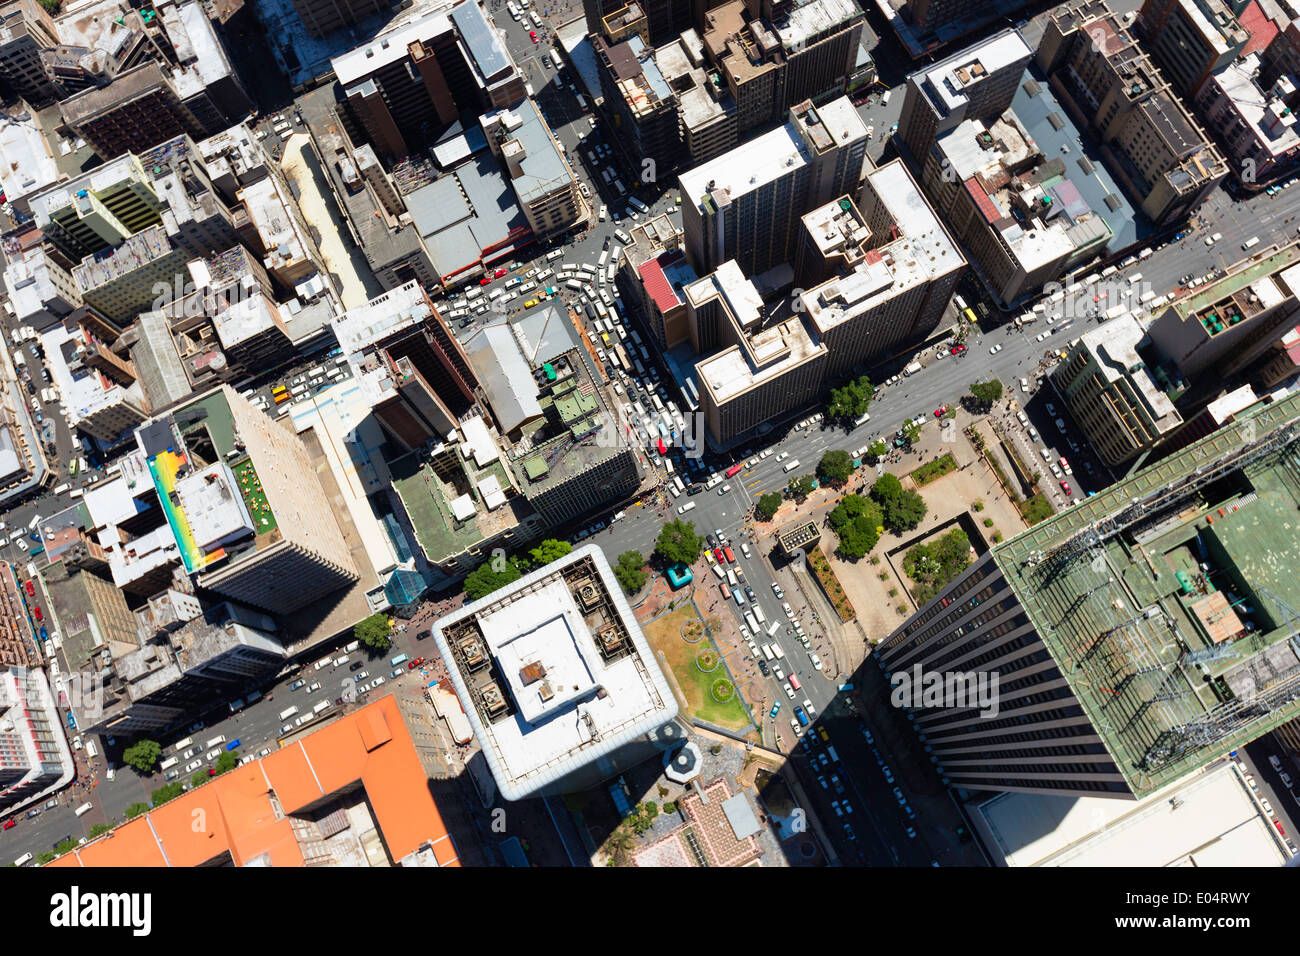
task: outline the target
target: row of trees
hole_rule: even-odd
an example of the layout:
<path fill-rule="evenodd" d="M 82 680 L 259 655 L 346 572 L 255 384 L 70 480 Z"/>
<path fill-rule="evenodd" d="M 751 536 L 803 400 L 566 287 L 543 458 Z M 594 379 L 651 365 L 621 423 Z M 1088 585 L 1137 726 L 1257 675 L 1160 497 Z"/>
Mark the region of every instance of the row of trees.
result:
<path fill-rule="evenodd" d="M 550 563 L 571 553 L 572 545 L 560 539 L 547 538 L 527 552 L 516 554 L 507 558 L 503 552 L 499 552 L 470 573 L 465 579 L 464 591 L 469 600 L 476 600 L 516 581 L 526 573 Z"/>
<path fill-rule="evenodd" d="M 863 375 L 831 390 L 830 399 L 826 407 L 825 416 L 829 422 L 855 420 L 867 413 L 874 395 L 874 388 L 869 378 Z"/>

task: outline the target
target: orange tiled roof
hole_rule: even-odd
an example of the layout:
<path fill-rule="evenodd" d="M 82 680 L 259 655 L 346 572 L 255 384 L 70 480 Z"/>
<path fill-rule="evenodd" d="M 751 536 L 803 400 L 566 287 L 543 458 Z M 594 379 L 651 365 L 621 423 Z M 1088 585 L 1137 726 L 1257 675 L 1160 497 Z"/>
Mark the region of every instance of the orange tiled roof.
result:
<path fill-rule="evenodd" d="M 252 761 L 123 825 L 114 832 L 53 862 L 51 866 L 196 866 L 228 853 L 236 866 L 265 855 L 273 866 L 305 865 L 288 816 L 277 816 L 273 795 L 285 814 L 295 814 L 357 782 L 362 784 L 392 859 L 399 860 L 429 841 L 439 865 L 459 865 L 456 849 L 429 791 L 427 777 L 393 695 L 388 695 L 260 760 Z"/>

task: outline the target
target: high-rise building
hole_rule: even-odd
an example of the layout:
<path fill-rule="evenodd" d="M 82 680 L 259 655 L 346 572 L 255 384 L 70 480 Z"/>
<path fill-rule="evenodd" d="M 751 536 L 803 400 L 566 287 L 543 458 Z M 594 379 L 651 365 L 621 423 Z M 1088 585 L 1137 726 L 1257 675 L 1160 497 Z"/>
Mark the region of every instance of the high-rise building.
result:
<path fill-rule="evenodd" d="M 537 239 L 546 239 L 575 227 L 579 222 L 590 218 L 590 211 L 580 192 L 579 183 L 558 140 L 533 99 L 524 99 L 516 107 L 486 113 L 479 118 L 491 152 L 500 162 L 530 229 Z"/>
<path fill-rule="evenodd" d="M 698 273 L 711 272 L 727 260 L 735 260 L 746 275 L 756 276 L 777 265 L 793 261 L 800 235 L 800 216 L 832 199 L 855 191 L 862 174 L 867 142 L 865 126 L 846 96 L 819 107 L 807 101 L 791 109 L 787 124 L 679 176 L 687 251 Z"/>
<path fill-rule="evenodd" d="M 374 414 L 388 436 L 398 447 L 413 449 L 454 430 L 476 402 L 479 382 L 466 353 L 419 284 L 412 281 L 336 318 L 333 323 L 336 337 L 355 377 L 367 395 Z"/>
<path fill-rule="evenodd" d="M 428 14 L 330 60 L 353 117 L 379 155 L 391 161 L 431 142 L 463 112 L 476 113 L 513 106 L 525 97 L 525 79 L 476 0 L 440 3 Z"/>
<path fill-rule="evenodd" d="M 1050 16 L 1035 60 L 1065 107 L 1114 159 L 1107 167 L 1149 219 L 1161 226 L 1186 219 L 1228 174 L 1227 162 L 1149 57 L 1104 0 L 1078 0 Z"/>
<path fill-rule="evenodd" d="M 62 102 L 60 108 L 64 124 L 86 140 L 104 160 L 109 160 L 128 152 L 138 153 L 179 136 L 188 135 L 197 139 L 220 129 L 207 130 L 183 100 L 171 79 L 154 63 L 145 63 L 118 76 L 108 86 L 88 89 Z"/>
<path fill-rule="evenodd" d="M 965 790 L 1018 791 L 1141 799 L 1300 714 L 1300 662 L 1292 643 L 1300 617 L 1300 593 L 1286 560 L 1300 545 L 1293 516 L 1300 503 L 1294 476 L 1300 464 L 1300 394 L 1254 406 L 1226 426 L 984 553 L 875 649 L 873 658 L 888 676 L 944 782 Z M 980 703 L 964 692 L 984 679 Z"/>
<path fill-rule="evenodd" d="M 1290 103 L 1295 102 L 1297 87 L 1292 76 L 1279 76 L 1270 87 L 1260 86 L 1261 60 L 1259 53 L 1252 52 L 1208 76 L 1201 85 L 1195 99 L 1196 109 L 1209 129 L 1214 130 L 1228 160 L 1243 180 L 1260 182 L 1270 180 L 1283 169 L 1294 165 L 1300 158 L 1300 125 Z"/>
<path fill-rule="evenodd" d="M 682 731 L 674 722 L 679 707 L 601 549 L 588 545 L 435 622 L 432 632 L 453 684 L 500 792 L 508 801 L 585 789 L 683 741 Z"/>
<path fill-rule="evenodd" d="M 368 16 L 379 13 L 390 8 L 391 0 L 293 0 L 293 5 L 309 35 L 316 37 L 322 37 L 345 26 L 353 25 Z"/>
<path fill-rule="evenodd" d="M 591 41 L 597 62 L 606 111 L 612 116 L 629 155 L 653 162 L 656 172 L 674 170 L 684 156 L 678 98 L 675 91 L 667 82 L 656 61 L 655 52 L 637 33 L 620 42 L 612 44 L 602 36 L 594 36 Z"/>
<path fill-rule="evenodd" d="M 861 211 L 847 195 L 804 216 L 804 243 L 818 247 L 805 256 L 805 262 L 822 261 L 834 268 L 813 269 L 798 281 L 808 284 L 797 300 L 814 329 L 814 338 L 827 350 L 826 381 L 834 382 L 856 367 L 867 366 L 924 339 L 938 327 L 967 262 L 899 159 L 880 168 L 869 171 L 863 181 Z"/>
<path fill-rule="evenodd" d="M 74 774 L 74 766 L 65 742 L 56 702 L 44 673 L 38 670 L 12 666 L 0 671 L 0 813 L 7 813 L 14 805 L 22 803 L 58 783 L 69 781 Z"/>
<path fill-rule="evenodd" d="M 701 350 L 712 353 L 695 365 L 702 413 L 712 441 L 724 447 L 756 433 L 756 429 L 812 402 L 823 391 L 829 348 L 810 333 L 799 313 L 773 323 L 757 290 L 733 260 L 683 289 L 689 320 Z"/>
<path fill-rule="evenodd" d="M 60 41 L 55 23 L 51 15 L 35 0 L 11 0 L 0 7 L 0 78 L 20 97 L 38 107 L 44 106 L 60 98 L 62 90 L 45 66 L 43 54 L 59 45 Z"/>
<path fill-rule="evenodd" d="M 899 122 L 898 137 L 911 153 L 918 166 L 924 163 L 937 139 L 967 120 L 991 123 L 1009 109 L 1025 69 L 1034 54 L 1017 31 L 1006 29 L 985 40 L 911 74 L 907 80 Z"/>
<path fill-rule="evenodd" d="M 1232 63 L 1241 55 L 1251 36 L 1238 20 L 1232 5 L 1224 0 L 1145 0 L 1133 27 L 1177 93 L 1189 98 L 1196 95 L 1207 78 Z"/>
<path fill-rule="evenodd" d="M 135 435 L 185 569 L 198 585 L 240 602 L 278 614 L 293 612 L 358 579 L 358 574 L 334 513 L 300 439 L 225 385 L 143 424 Z"/>
<path fill-rule="evenodd" d="M 1074 419 L 1105 463 L 1113 468 L 1152 448 L 1183 423 L 1182 417 L 1159 383 L 1138 349 L 1147 335 L 1134 315 L 1119 316 L 1087 331 L 1075 341 L 1051 378 Z"/>
<path fill-rule="evenodd" d="M 730 0 L 707 11 L 699 32 L 705 51 L 719 81 L 725 85 L 735 106 L 739 134 L 780 121 L 798 104 L 842 91 L 855 70 L 864 16 L 854 0 L 806 0 L 775 5 L 744 0 Z"/>

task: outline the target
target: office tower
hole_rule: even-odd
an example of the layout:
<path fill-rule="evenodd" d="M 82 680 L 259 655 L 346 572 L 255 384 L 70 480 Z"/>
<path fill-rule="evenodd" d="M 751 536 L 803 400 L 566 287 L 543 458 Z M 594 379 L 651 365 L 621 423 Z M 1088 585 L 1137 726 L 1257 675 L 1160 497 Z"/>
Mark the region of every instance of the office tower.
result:
<path fill-rule="evenodd" d="M 35 0 L 13 0 L 0 6 L 0 76 L 19 97 L 41 108 L 62 96 L 62 89 L 46 69 L 42 54 L 60 44 L 57 28 L 51 15 Z"/>
<path fill-rule="evenodd" d="M 1261 182 L 1271 179 L 1300 158 L 1300 131 L 1295 113 L 1288 104 L 1295 101 L 1296 83 L 1291 76 L 1279 76 L 1269 88 L 1260 85 L 1262 71 L 1260 54 L 1252 52 L 1208 76 L 1200 86 L 1195 98 L 1195 108 L 1208 129 L 1214 130 L 1228 160 L 1241 178 Z"/>
<path fill-rule="evenodd" d="M 1300 456 L 1300 396 L 1291 396 L 1246 410 L 1236 421 L 986 552 L 876 648 L 872 656 L 890 678 L 942 780 L 963 790 L 1002 790 L 1141 799 L 1300 714 L 1300 661 L 1292 644 L 1300 618 L 1300 592 L 1285 556 L 1300 548 L 1293 516 L 1300 505 L 1295 478 Z M 982 707 L 956 693 L 960 675 L 997 677 L 995 707 Z M 932 687 L 942 676 L 949 690 L 926 699 L 905 693 L 907 680 Z"/>
<path fill-rule="evenodd" d="M 1051 15 L 1035 59 L 1038 66 L 1047 75 L 1060 101 L 1103 147 L 1118 158 L 1107 166 L 1147 217 L 1160 226 L 1187 218 L 1227 175 L 1227 162 L 1171 88 L 1167 80 L 1103 0 L 1081 0 Z"/>
<path fill-rule="evenodd" d="M 1051 377 L 1073 418 L 1105 463 L 1113 468 L 1156 446 L 1184 422 L 1139 351 L 1146 334 L 1134 314 L 1113 319 L 1079 336 Z"/>
<path fill-rule="evenodd" d="M 1009 109 L 1025 69 L 1034 54 L 1017 31 L 1006 29 L 983 41 L 913 73 L 907 79 L 899 122 L 898 137 L 911 153 L 917 164 L 921 164 L 938 138 L 968 120 L 991 122 Z"/>
<path fill-rule="evenodd" d="M 319 600 L 359 577 L 340 527 L 300 439 L 225 385 L 147 422 L 137 430 L 136 439 L 185 568 L 198 585 L 245 604 L 281 615 Z"/>
<path fill-rule="evenodd" d="M 375 416 L 388 436 L 398 446 L 413 449 L 453 430 L 476 402 L 479 383 L 466 353 L 418 283 L 412 281 L 334 319 L 334 332 L 356 378 L 367 395 Z"/>
<path fill-rule="evenodd" d="M 612 44 L 600 35 L 591 40 L 599 71 L 605 108 L 614 118 L 629 154 L 653 162 L 656 173 L 674 169 L 683 157 L 682 132 L 677 95 L 669 85 L 656 62 L 654 49 L 644 42 L 639 35 L 634 34 L 623 41 Z"/>
<path fill-rule="evenodd" d="M 10 808 L 54 786 L 61 779 L 70 780 L 74 772 L 71 757 L 64 739 L 56 702 L 44 673 L 23 667 L 11 666 L 0 672 L 0 813 L 7 813 Z"/>
<path fill-rule="evenodd" d="M 768 319 L 766 308 L 753 283 L 745 276 L 735 262 L 725 262 L 713 273 L 686 286 L 683 292 L 690 323 L 697 331 L 698 350 L 712 352 L 695 366 L 701 409 L 712 441 L 724 447 L 755 433 L 757 428 L 811 402 L 823 391 L 829 348 L 810 334 L 799 314 L 774 323 Z"/>
<path fill-rule="evenodd" d="M 321 37 L 340 28 L 354 24 L 370 15 L 383 12 L 391 6 L 389 0 L 293 0 L 293 5 L 309 35 L 315 37 Z"/>
<path fill-rule="evenodd" d="M 566 231 L 590 218 L 590 211 L 580 192 L 579 183 L 560 144 L 533 99 L 525 99 L 514 107 L 484 114 L 479 120 L 491 151 L 500 163 L 534 236 L 541 241 Z"/>
<path fill-rule="evenodd" d="M 502 796 L 508 801 L 585 789 L 681 742 L 682 732 L 674 722 L 678 706 L 601 549 L 588 545 L 437 621 L 432 630 L 458 696 Z"/>
<path fill-rule="evenodd" d="M 145 63 L 118 76 L 106 87 L 88 89 L 62 102 L 60 108 L 64 124 L 88 141 L 103 160 L 110 160 L 128 152 L 140 152 L 184 134 L 199 139 L 209 132 L 181 98 L 171 80 L 156 63 Z"/>
<path fill-rule="evenodd" d="M 469 0 L 457 4 L 443 3 L 424 16 L 330 60 L 350 110 L 367 139 L 381 156 L 391 161 L 431 142 L 463 112 L 475 113 L 512 106 L 525 98 L 525 80 L 477 1 Z"/>
<path fill-rule="evenodd" d="M 787 124 L 679 176 L 687 250 L 698 273 L 711 272 L 727 260 L 735 260 L 745 274 L 755 277 L 776 265 L 792 261 L 797 247 L 801 215 L 837 197 L 852 192 L 859 182 L 866 153 L 866 129 L 849 100 L 842 97 L 818 108 L 807 101 L 791 109 Z"/>
<path fill-rule="evenodd" d="M 1148 48 L 1152 58 L 1177 92 L 1186 97 L 1195 96 L 1207 78 L 1235 61 L 1242 53 L 1251 36 L 1238 20 L 1231 6 L 1223 0 L 1145 0 L 1133 28 Z"/>
<path fill-rule="evenodd" d="M 967 262 L 901 162 L 897 159 L 868 173 L 863 181 L 861 211 L 847 195 L 804 216 L 804 248 L 817 247 L 805 255 L 805 264 L 820 262 L 798 281 L 815 280 L 798 295 L 802 310 L 812 324 L 816 339 L 827 351 L 826 373 L 828 383 L 924 339 L 938 327 Z"/>

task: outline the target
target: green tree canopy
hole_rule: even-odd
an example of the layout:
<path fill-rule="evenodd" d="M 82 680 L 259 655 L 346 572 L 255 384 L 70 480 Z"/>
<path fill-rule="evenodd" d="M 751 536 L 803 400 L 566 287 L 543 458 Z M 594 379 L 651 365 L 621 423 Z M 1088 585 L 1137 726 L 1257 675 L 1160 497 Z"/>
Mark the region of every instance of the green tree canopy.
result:
<path fill-rule="evenodd" d="M 822 480 L 837 487 L 841 486 L 846 483 L 853 472 L 853 461 L 848 452 L 843 450 L 829 450 L 822 457 L 818 465 L 817 473 Z"/>
<path fill-rule="evenodd" d="M 43 851 L 36 856 L 36 863 L 42 866 L 56 859 L 58 854 L 51 850 Z"/>
<path fill-rule="evenodd" d="M 703 539 L 696 534 L 693 523 L 676 519 L 665 524 L 656 541 L 656 553 L 668 564 L 680 563 L 690 565 L 698 559 L 704 545 Z"/>
<path fill-rule="evenodd" d="M 900 480 L 893 474 L 889 472 L 883 472 L 873 484 L 870 494 L 871 499 L 877 502 L 883 508 L 901 495 L 903 491 Z"/>
<path fill-rule="evenodd" d="M 519 579 L 522 575 L 517 565 L 511 561 L 498 560 L 494 557 L 480 565 L 466 577 L 464 584 L 464 593 L 472 600 L 477 600 Z"/>
<path fill-rule="evenodd" d="M 922 604 L 930 600 L 944 585 L 955 577 L 972 562 L 968 536 L 958 527 L 936 540 L 919 544 L 909 550 L 903 559 L 904 570 L 917 585 L 913 590 L 914 598 Z"/>
<path fill-rule="evenodd" d="M 977 404 L 987 408 L 1000 399 L 1003 393 L 1003 385 L 999 380 L 993 379 L 987 382 L 976 382 L 969 385 L 970 393 Z"/>
<path fill-rule="evenodd" d="M 110 831 L 113 829 L 113 825 L 106 823 L 96 823 L 90 827 L 88 834 L 88 839 L 93 839 Z"/>
<path fill-rule="evenodd" d="M 909 421 L 902 426 L 903 437 L 909 444 L 913 444 L 918 441 L 921 433 L 921 425 L 913 421 Z"/>
<path fill-rule="evenodd" d="M 873 501 L 858 495 L 847 495 L 828 516 L 828 522 L 839 538 L 838 554 L 847 559 L 855 560 L 867 554 L 878 542 L 883 521 L 881 508 Z"/>
<path fill-rule="evenodd" d="M 862 376 L 832 390 L 825 414 L 827 419 L 831 421 L 857 418 L 867 413 L 874 394 L 873 387 L 868 376 Z"/>
<path fill-rule="evenodd" d="M 186 791 L 184 785 L 181 781 L 177 781 L 156 789 L 152 791 L 151 796 L 152 805 L 156 808 L 179 796 Z"/>
<path fill-rule="evenodd" d="M 572 546 L 569 542 L 549 537 L 541 542 L 529 552 L 532 562 L 537 566 L 542 566 L 572 553 Z"/>
<path fill-rule="evenodd" d="M 57 855 L 62 855 L 72 851 L 79 845 L 77 841 L 73 839 L 66 839 L 54 845 L 54 850 Z"/>
<path fill-rule="evenodd" d="M 883 473 L 872 486 L 871 499 L 879 505 L 883 518 L 883 526 L 892 532 L 896 533 L 916 527 L 926 514 L 926 505 L 920 495 L 913 491 L 904 491 L 898 478 L 890 473 Z"/>
<path fill-rule="evenodd" d="M 370 615 L 357 623 L 354 627 L 354 637 L 365 645 L 381 650 L 387 649 L 391 645 L 390 635 L 391 631 L 388 614 L 380 612 Z"/>
<path fill-rule="evenodd" d="M 755 514 L 758 519 L 764 521 L 769 521 L 775 516 L 783 501 L 781 494 L 774 492 L 769 492 L 762 495 L 757 502 L 755 508 Z"/>
<path fill-rule="evenodd" d="M 873 459 L 878 459 L 882 458 L 888 453 L 889 447 L 887 443 L 881 439 L 877 439 L 868 446 L 867 455 Z"/>
<path fill-rule="evenodd" d="M 791 495 L 797 499 L 801 500 L 807 497 L 815 487 L 815 479 L 813 475 L 805 475 L 791 479 L 787 487 Z"/>
<path fill-rule="evenodd" d="M 125 811 L 125 817 L 128 821 L 146 812 L 150 809 L 148 804 L 141 802 L 136 802 L 127 807 Z"/>
<path fill-rule="evenodd" d="M 238 750 L 222 752 L 215 761 L 214 767 L 218 776 L 234 769 L 238 766 L 239 754 Z"/>
<path fill-rule="evenodd" d="M 644 569 L 645 561 L 643 555 L 636 551 L 625 551 L 619 555 L 614 569 L 615 577 L 628 594 L 633 594 L 644 585 L 648 575 Z"/>
<path fill-rule="evenodd" d="M 157 761 L 162 752 L 162 747 L 158 742 L 148 739 L 141 739 L 123 751 L 123 760 L 142 774 L 148 774 L 152 772 Z"/>
<path fill-rule="evenodd" d="M 191 788 L 196 788 L 205 784 L 209 778 L 209 776 L 206 770 L 201 770 L 196 772 L 192 775 L 190 783 Z"/>

